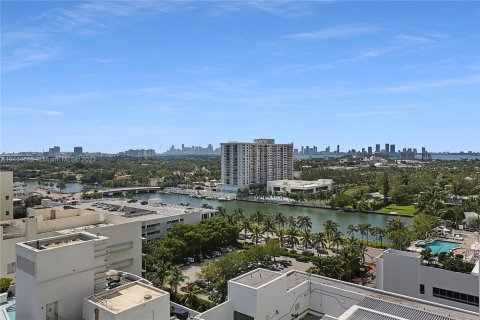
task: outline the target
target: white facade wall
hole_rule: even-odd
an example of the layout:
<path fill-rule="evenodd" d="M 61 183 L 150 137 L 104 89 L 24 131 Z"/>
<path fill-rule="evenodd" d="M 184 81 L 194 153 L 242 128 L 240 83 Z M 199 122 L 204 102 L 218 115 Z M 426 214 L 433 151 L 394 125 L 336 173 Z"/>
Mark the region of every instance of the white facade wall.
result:
<path fill-rule="evenodd" d="M 62 215 L 71 215 L 70 210 L 56 212 L 57 219 L 44 221 L 45 217 L 42 212 L 39 216 L 27 220 L 30 225 L 29 238 L 25 237 L 26 224 L 20 220 L 15 220 L 15 224 L 25 231 L 21 235 L 11 238 L 2 233 L 2 228 L 0 225 L 0 277 L 6 277 L 15 278 L 15 272 L 11 273 L 8 272 L 8 266 L 16 262 L 15 244 L 20 242 L 55 236 L 63 234 L 65 230 L 72 228 L 77 228 L 77 231 L 86 231 L 108 237 L 107 244 L 112 252 L 111 255 L 111 267 L 123 271 L 138 275 L 141 275 L 141 249 L 142 245 L 141 234 L 141 222 L 134 220 L 130 221 L 122 217 L 115 219 L 114 225 L 110 224 L 102 224 L 98 227 L 90 227 L 86 230 L 84 226 L 106 222 L 102 213 L 95 213 L 83 214 L 78 216 L 74 215 L 64 219 Z"/>
<path fill-rule="evenodd" d="M 13 218 L 13 172 L 9 171 L 0 171 L 0 221 L 8 220 Z"/>
<path fill-rule="evenodd" d="M 438 303 L 472 311 L 478 312 L 479 307 L 445 299 L 433 296 L 433 287 L 454 291 L 475 296 L 479 296 L 479 291 L 478 274 L 468 274 L 450 271 L 442 269 L 425 266 L 421 266 L 419 283 L 425 285 L 425 294 L 417 294 L 418 298 Z"/>
<path fill-rule="evenodd" d="M 83 297 L 91 295 L 95 292 L 95 288 L 99 286 L 95 279 L 100 270 L 106 270 L 105 254 L 98 253 L 97 248 L 105 243 L 105 238 L 101 237 L 97 239 L 90 235 L 91 240 L 82 241 L 58 247 L 38 250 L 22 243 L 16 245 L 17 259 L 16 302 L 16 315 L 17 319 L 46 320 L 49 312 L 47 305 L 57 302 L 57 314 L 65 319 L 82 320 L 82 301 Z M 41 240 L 41 242 L 52 239 L 65 239 L 70 236 L 61 236 Z M 52 316 L 55 311 L 51 311 Z M 103 287 L 105 280 L 103 278 Z"/>
<path fill-rule="evenodd" d="M 478 274 L 473 273 L 469 274 L 451 271 L 422 265 L 420 254 L 398 251 L 389 249 L 383 253 L 383 258 L 377 258 L 377 280 L 376 287 L 383 290 L 458 308 L 478 312 L 479 307 L 442 298 L 433 296 L 433 287 L 475 296 L 479 297 L 479 283 Z M 424 285 L 424 294 L 420 293 L 420 285 Z"/>
<path fill-rule="evenodd" d="M 383 255 L 383 290 L 418 298 L 419 292 L 419 283 L 421 260 L 420 255 L 406 252 L 400 252 L 392 249 L 390 254 L 388 249 Z"/>

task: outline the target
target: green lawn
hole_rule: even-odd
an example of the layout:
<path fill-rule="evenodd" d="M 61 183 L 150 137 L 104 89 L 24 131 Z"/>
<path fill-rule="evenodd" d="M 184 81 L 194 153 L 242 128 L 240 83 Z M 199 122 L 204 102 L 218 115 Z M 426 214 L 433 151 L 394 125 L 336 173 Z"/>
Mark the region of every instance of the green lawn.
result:
<path fill-rule="evenodd" d="M 413 205 L 402 206 L 400 205 L 390 205 L 386 207 L 379 210 L 381 212 L 389 213 L 392 212 L 397 212 L 400 214 L 413 215 L 416 210 L 415 206 Z"/>
<path fill-rule="evenodd" d="M 355 186 L 357 187 L 350 188 L 343 192 L 346 194 L 350 196 L 353 196 L 355 193 L 363 190 L 367 192 L 369 188 L 368 186 Z"/>

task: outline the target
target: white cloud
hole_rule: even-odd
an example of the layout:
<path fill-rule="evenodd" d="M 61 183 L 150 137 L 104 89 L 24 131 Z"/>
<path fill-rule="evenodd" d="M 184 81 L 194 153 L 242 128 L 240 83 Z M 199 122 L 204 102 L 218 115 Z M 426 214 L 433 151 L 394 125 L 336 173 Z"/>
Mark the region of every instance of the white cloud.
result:
<path fill-rule="evenodd" d="M 385 93 L 403 93 L 421 90 L 424 89 L 439 89 L 443 88 L 456 87 L 478 85 L 480 84 L 480 75 L 475 75 L 473 76 L 468 76 L 452 78 L 421 82 L 410 83 L 394 86 L 381 87 L 374 90 L 375 91 Z"/>
<path fill-rule="evenodd" d="M 328 39 L 349 37 L 361 35 L 374 33 L 382 30 L 381 28 L 364 26 L 340 26 L 338 27 L 330 28 L 317 31 L 313 32 L 299 33 L 287 35 L 282 38 L 285 38 L 299 40 L 321 40 Z"/>
<path fill-rule="evenodd" d="M 62 113 L 58 111 L 52 110 L 35 109 L 31 108 L 22 108 L 6 106 L 3 106 L 0 108 L 2 113 L 13 114 L 35 115 L 39 115 L 56 116 L 62 115 Z"/>

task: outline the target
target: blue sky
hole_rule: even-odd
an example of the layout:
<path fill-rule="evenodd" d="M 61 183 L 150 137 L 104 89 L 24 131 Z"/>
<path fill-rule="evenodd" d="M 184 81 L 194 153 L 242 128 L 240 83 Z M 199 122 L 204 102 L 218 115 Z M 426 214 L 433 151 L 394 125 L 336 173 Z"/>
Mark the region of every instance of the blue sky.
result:
<path fill-rule="evenodd" d="M 250 141 L 258 137 L 276 138 L 280 142 L 293 142 L 297 145 L 340 146 L 342 150 L 389 142 L 399 147 L 425 147 L 433 151 L 480 150 L 480 2 L 166 2 L 92 2 L 2 1 L 1 9 L 1 152 L 47 149 L 58 144 L 67 152 L 75 146 L 83 146 L 86 151 L 116 152 L 131 148 L 154 148 L 159 153 L 174 144 L 199 145 L 234 140 Z"/>

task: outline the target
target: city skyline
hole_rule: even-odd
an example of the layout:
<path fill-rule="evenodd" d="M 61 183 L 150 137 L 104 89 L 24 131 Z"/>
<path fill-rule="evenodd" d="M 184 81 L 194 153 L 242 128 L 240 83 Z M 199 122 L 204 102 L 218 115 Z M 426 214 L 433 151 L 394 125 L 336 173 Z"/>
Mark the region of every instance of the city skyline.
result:
<path fill-rule="evenodd" d="M 480 3 L 470 2 L 341 3 L 323 2 L 227 2 L 207 3 L 177 2 L 43 2 L 2 2 L 2 45 L 1 152 L 37 151 L 55 145 L 70 150 L 81 145 L 85 151 L 114 153 L 124 150 L 140 148 L 163 151 L 187 141 L 189 145 L 218 145 L 225 140 L 250 141 L 258 137 L 275 138 L 278 142 L 302 145 L 342 146 L 343 151 L 390 141 L 398 146 L 426 147 L 430 152 L 480 151 L 480 141 L 476 129 L 480 111 L 476 104 L 480 97 L 480 53 L 478 49 L 478 13 Z"/>

